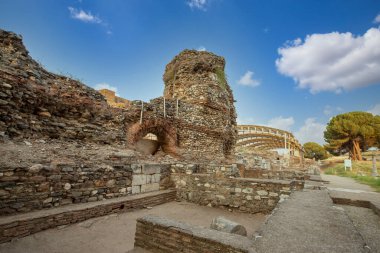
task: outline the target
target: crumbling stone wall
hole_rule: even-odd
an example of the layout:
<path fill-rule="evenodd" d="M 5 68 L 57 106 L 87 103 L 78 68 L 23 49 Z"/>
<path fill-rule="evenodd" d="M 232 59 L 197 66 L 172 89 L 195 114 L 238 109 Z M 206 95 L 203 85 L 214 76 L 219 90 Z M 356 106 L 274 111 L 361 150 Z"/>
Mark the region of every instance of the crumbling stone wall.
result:
<path fill-rule="evenodd" d="M 73 203 L 81 203 L 90 202 L 129 195 L 155 191 L 166 189 L 171 186 L 168 182 L 170 170 L 170 165 L 160 164 L 128 164 L 122 159 L 117 162 L 100 163 L 92 164 L 91 163 L 81 164 L 70 162 L 64 162 L 45 164 L 37 164 L 27 167 L 16 166 L 12 168 L 0 168 L 0 215 L 10 214 L 18 212 L 26 212 L 38 209 L 56 207 Z"/>
<path fill-rule="evenodd" d="M 78 81 L 48 72 L 38 63 L 31 58 L 23 44 L 21 36 L 0 29 L 0 135 L 15 138 L 37 138 L 44 136 L 55 138 L 85 140 L 103 143 L 125 142 L 124 116 L 121 110 L 109 107 L 101 94 Z"/>
<path fill-rule="evenodd" d="M 303 182 L 299 181 L 271 180 L 258 179 L 238 178 L 217 177 L 209 174 L 184 174 L 172 174 L 172 180 L 175 182 L 177 191 L 177 198 L 183 200 L 195 203 L 201 205 L 206 205 L 216 207 L 222 207 L 230 209 L 235 209 L 243 212 L 254 213 L 262 212 L 263 213 L 268 213 L 273 210 L 281 198 L 287 198 L 290 194 L 292 190 L 303 189 Z"/>
<path fill-rule="evenodd" d="M 235 129 L 236 125 L 236 114 L 233 95 L 228 83 L 224 72 L 225 64 L 224 58 L 208 52 L 202 52 L 194 50 L 184 50 L 173 59 L 166 67 L 163 78 L 165 83 L 164 97 L 167 99 L 177 99 L 190 104 L 191 110 L 184 110 L 182 118 L 185 123 L 190 123 L 192 127 L 186 127 L 186 124 L 179 128 L 179 146 L 189 150 L 195 150 L 199 152 L 201 147 L 206 154 L 212 149 L 213 155 L 218 156 L 218 155 L 227 156 L 233 154 L 237 134 Z"/>
<path fill-rule="evenodd" d="M 232 155 L 236 138 L 236 115 L 233 96 L 224 73 L 225 62 L 223 58 L 207 52 L 200 52 L 193 50 L 185 50 L 178 55 L 167 65 L 164 76 L 165 86 L 164 96 L 143 104 L 139 101 L 127 101 L 117 97 L 112 93 L 102 90 L 106 98 L 100 93 L 78 81 L 48 72 L 38 63 L 31 58 L 23 44 L 21 36 L 0 29 L 0 136 L 14 138 L 37 138 L 44 137 L 82 140 L 103 143 L 126 143 L 135 144 L 143 133 L 150 131 L 159 136 L 162 145 L 168 153 L 178 154 L 189 158 L 198 157 L 205 159 L 223 159 Z M 106 97 L 111 105 L 107 104 Z"/>
<path fill-rule="evenodd" d="M 100 89 L 99 91 L 106 99 L 108 104 L 113 107 L 120 108 L 127 108 L 129 107 L 131 102 L 129 100 L 116 96 L 116 95 L 115 91 L 110 90 L 106 89 Z"/>
<path fill-rule="evenodd" d="M 259 178 L 266 179 L 287 180 L 303 180 L 308 179 L 311 177 L 310 176 L 306 174 L 306 171 L 294 170 L 275 170 L 255 169 L 245 169 L 242 176 L 246 178 Z"/>

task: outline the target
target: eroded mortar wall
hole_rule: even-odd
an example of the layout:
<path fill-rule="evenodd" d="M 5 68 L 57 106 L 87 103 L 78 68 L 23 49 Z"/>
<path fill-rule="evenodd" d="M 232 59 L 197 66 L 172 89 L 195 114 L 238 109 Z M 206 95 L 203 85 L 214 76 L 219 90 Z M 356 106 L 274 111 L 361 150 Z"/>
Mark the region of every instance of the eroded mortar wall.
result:
<path fill-rule="evenodd" d="M 112 103 L 123 108 L 114 108 L 107 104 L 105 97 L 98 92 L 76 80 L 48 72 L 38 63 L 31 58 L 23 44 L 21 36 L 0 29 L 0 135 L 7 138 L 38 138 L 45 137 L 106 143 L 134 143 L 143 133 L 159 129 L 163 142 L 170 152 L 189 157 L 199 157 L 210 160 L 215 159 L 223 159 L 233 154 L 236 137 L 236 115 L 233 96 L 224 74 L 224 59 L 211 53 L 192 50 L 185 50 L 178 55 L 168 64 L 164 75 L 165 87 L 164 96 L 150 101 L 142 107 L 140 101 L 125 102 L 111 96 Z"/>
<path fill-rule="evenodd" d="M 237 164 L 227 165 L 205 164 L 179 164 L 171 164 L 171 178 L 176 187 L 178 199 L 183 200 L 201 205 L 230 209 L 250 213 L 268 213 L 272 211 L 280 200 L 288 198 L 292 191 L 304 189 L 304 181 L 298 180 L 284 180 L 264 179 L 242 178 L 244 171 L 244 166 Z"/>
<path fill-rule="evenodd" d="M 205 153 L 212 151 L 214 156 L 227 156 L 233 154 L 237 134 L 235 129 L 236 125 L 236 114 L 233 95 L 228 83 L 224 72 L 225 64 L 224 58 L 208 52 L 204 52 L 193 50 L 184 50 L 173 59 L 166 67 L 163 78 L 165 83 L 164 97 L 167 99 L 179 100 L 191 104 L 193 112 L 187 111 L 187 115 L 184 115 L 185 123 L 191 122 L 192 128 L 188 128 L 184 127 L 179 129 L 179 146 L 188 150 L 193 150 L 193 147 L 203 147 Z M 216 131 L 217 135 L 213 135 Z"/>
<path fill-rule="evenodd" d="M 0 30 L 0 135 L 15 138 L 36 138 L 45 137 L 82 140 L 104 143 L 125 142 L 124 117 L 121 110 L 109 107 L 104 98 L 100 93 L 78 81 L 46 71 L 41 65 L 31 58 L 23 44 L 20 36 L 10 32 Z"/>
<path fill-rule="evenodd" d="M 171 186 L 169 177 L 170 171 L 170 165 L 160 164 L 131 164 L 122 157 L 112 157 L 111 161 L 104 161 L 104 163 L 93 163 L 89 162 L 80 164 L 70 162 L 55 162 L 47 164 L 37 164 L 27 167 L 17 166 L 13 168 L 1 168 L 0 187 L 0 215 L 13 214 L 19 212 L 26 212 L 46 208 L 57 207 L 74 203 L 83 203 L 124 196 L 134 194 L 144 193 L 166 189 Z"/>

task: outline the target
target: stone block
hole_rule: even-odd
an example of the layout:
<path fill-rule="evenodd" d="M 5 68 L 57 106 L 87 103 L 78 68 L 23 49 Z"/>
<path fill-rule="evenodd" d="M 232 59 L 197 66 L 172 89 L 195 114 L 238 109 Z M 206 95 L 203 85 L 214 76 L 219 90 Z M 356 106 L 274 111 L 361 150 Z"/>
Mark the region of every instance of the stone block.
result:
<path fill-rule="evenodd" d="M 50 197 L 48 198 L 44 200 L 43 199 L 43 204 L 45 204 L 49 203 L 53 201 L 52 197 Z"/>
<path fill-rule="evenodd" d="M 93 202 L 98 200 L 99 199 L 95 196 L 93 197 L 88 198 L 88 202 Z"/>
<path fill-rule="evenodd" d="M 32 166 L 28 169 L 29 172 L 34 173 L 38 173 L 43 167 L 43 165 L 41 164 L 36 164 Z"/>
<path fill-rule="evenodd" d="M 141 166 L 142 165 L 136 164 L 132 164 L 131 167 L 134 174 L 141 174 L 142 171 Z"/>
<path fill-rule="evenodd" d="M 151 177 L 151 183 L 159 183 L 160 181 L 160 176 L 162 175 L 158 174 L 153 174 Z"/>
<path fill-rule="evenodd" d="M 29 178 L 30 181 L 35 182 L 41 182 L 46 181 L 46 177 L 42 176 L 33 176 Z"/>
<path fill-rule="evenodd" d="M 144 164 L 142 167 L 142 173 L 145 174 L 156 174 L 161 172 L 161 165 L 159 164 Z"/>
<path fill-rule="evenodd" d="M 132 194 L 137 194 L 141 192 L 141 186 L 132 186 Z"/>
<path fill-rule="evenodd" d="M 253 193 L 253 189 L 251 188 L 246 188 L 241 191 L 244 193 L 249 193 L 247 194 Z"/>
<path fill-rule="evenodd" d="M 152 176 L 151 175 L 146 175 L 146 184 L 149 184 L 153 182 L 151 182 Z"/>
<path fill-rule="evenodd" d="M 141 185 L 146 184 L 146 175 L 133 175 L 132 178 L 132 186 Z"/>
<path fill-rule="evenodd" d="M 141 186 L 141 191 L 142 193 L 147 192 L 158 191 L 159 189 L 159 184 L 157 183 L 154 183 L 150 184 L 146 184 Z"/>
<path fill-rule="evenodd" d="M 66 190 L 70 190 L 71 188 L 71 184 L 69 183 L 65 183 L 64 188 Z"/>
<path fill-rule="evenodd" d="M 115 185 L 115 180 L 113 179 L 109 180 L 108 180 L 106 184 L 107 187 L 114 187 Z"/>
<path fill-rule="evenodd" d="M 228 233 L 235 234 L 243 236 L 247 236 L 247 232 L 245 227 L 240 224 L 233 221 L 227 219 L 221 216 L 214 218 L 210 226 L 210 228 L 216 230 Z"/>
<path fill-rule="evenodd" d="M 268 192 L 264 190 L 261 190 L 257 191 L 257 194 L 260 196 L 264 196 L 268 195 Z"/>

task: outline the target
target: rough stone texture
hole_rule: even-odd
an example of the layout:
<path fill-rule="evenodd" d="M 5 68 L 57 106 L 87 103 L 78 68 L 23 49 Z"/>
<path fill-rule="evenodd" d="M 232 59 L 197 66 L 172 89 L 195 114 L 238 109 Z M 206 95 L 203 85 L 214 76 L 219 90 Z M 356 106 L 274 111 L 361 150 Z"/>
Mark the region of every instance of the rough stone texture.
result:
<path fill-rule="evenodd" d="M 193 226 L 183 223 L 170 220 L 165 218 L 154 216 L 147 216 L 137 220 L 135 242 L 135 246 L 159 253 L 175 253 L 179 252 L 200 253 L 212 253 L 216 252 L 235 253 L 253 253 L 252 246 L 252 241 L 244 237 L 237 235 L 225 233 L 205 228 Z"/>
<path fill-rule="evenodd" d="M 189 163 L 191 164 L 185 163 L 181 163 L 177 162 L 179 163 L 173 164 L 171 166 L 171 172 L 173 173 L 194 174 L 194 173 L 207 174 L 214 175 L 218 177 L 241 177 L 241 175 L 239 167 L 241 165 L 235 164 L 230 164 L 222 165 L 210 163 Z"/>
<path fill-rule="evenodd" d="M 223 217 L 219 216 L 219 217 L 214 218 L 210 226 L 211 229 L 214 229 L 223 232 L 225 232 L 233 234 L 237 234 L 243 236 L 247 236 L 247 231 L 245 227 L 233 221 L 227 219 Z"/>
<path fill-rule="evenodd" d="M 6 242 L 16 238 L 24 237 L 37 232 L 51 228 L 83 221 L 88 219 L 113 213 L 124 212 L 140 209 L 148 206 L 152 206 L 172 201 L 175 199 L 175 192 L 171 190 L 167 190 L 165 191 L 138 195 L 136 196 L 128 196 L 124 198 L 118 199 L 107 200 L 101 203 L 91 203 L 84 208 L 79 205 L 68 206 L 49 210 L 41 215 L 37 212 L 29 214 L 24 214 L 0 218 L 0 243 Z"/>
<path fill-rule="evenodd" d="M 0 215 L 10 214 L 18 212 L 26 212 L 37 209 L 48 208 L 74 203 L 81 203 L 100 200 L 145 192 L 157 191 L 160 189 L 166 189 L 169 187 L 164 183 L 161 188 L 160 183 L 161 180 L 168 180 L 168 172 L 171 165 L 159 164 L 125 164 L 123 160 L 105 163 L 84 163 L 80 164 L 69 161 L 54 162 L 46 164 L 36 164 L 29 167 L 17 166 L 13 168 L 8 168 L 0 167 L 0 171 L 5 175 L 0 177 Z"/>
<path fill-rule="evenodd" d="M 135 144 L 147 134 L 151 133 L 156 135 L 163 151 L 186 159 L 201 158 L 205 160 L 222 160 L 229 157 L 233 154 L 236 137 L 236 115 L 233 96 L 224 75 L 224 59 L 211 53 L 186 50 L 180 53 L 167 67 L 164 75 L 165 87 L 165 96 L 153 99 L 148 103 L 123 100 L 106 91 L 102 91 L 105 95 L 73 79 L 48 72 L 28 55 L 20 36 L 0 29 L 0 138 L 36 138 L 45 137 L 69 140 L 80 140 L 101 143 Z M 169 93 L 172 89 L 176 93 Z"/>
<path fill-rule="evenodd" d="M 254 213 L 260 212 L 264 213 L 268 213 L 273 210 L 280 199 L 287 198 L 293 189 L 303 189 L 303 182 L 297 181 L 290 181 L 270 180 L 256 179 L 234 178 L 217 177 L 207 174 L 172 174 L 172 180 L 175 182 L 177 190 L 177 198 L 202 205 L 206 205 L 216 207 L 222 207 L 232 209 L 236 209 L 243 212 Z"/>
<path fill-rule="evenodd" d="M 233 96 L 224 75 L 224 68 L 225 62 L 223 58 L 207 52 L 199 52 L 195 50 L 184 50 L 171 61 L 166 67 L 164 78 L 165 86 L 164 97 L 156 98 L 147 103 L 138 102 L 133 100 L 128 118 L 139 119 L 143 108 L 142 125 L 134 120 L 128 126 L 128 143 L 135 143 L 149 132 L 156 135 L 165 152 L 190 156 L 196 156 L 208 154 L 211 149 L 213 152 L 209 159 L 222 159 L 233 154 L 237 134 L 235 129 L 236 123 L 236 115 Z"/>
<path fill-rule="evenodd" d="M 302 253 L 306 252 L 315 253 L 325 252 L 338 253 L 350 253 L 369 252 L 364 249 L 365 244 L 361 236 L 356 229 L 345 213 L 343 208 L 334 206 L 326 190 L 298 191 L 292 194 L 288 200 L 280 204 L 278 209 L 272 215 L 262 227 L 262 230 L 254 243 L 254 247 L 257 252 L 283 253 L 287 252 Z"/>
<path fill-rule="evenodd" d="M 253 169 L 244 169 L 242 175 L 243 173 L 243 177 L 248 178 L 260 178 L 267 179 L 288 180 L 307 180 L 311 177 L 303 172 L 305 171 L 295 170 L 273 170 Z"/>
<path fill-rule="evenodd" d="M 0 136 L 7 136 L 13 138 L 37 137 L 46 136 L 53 138 L 59 138 L 92 141 L 102 143 L 125 142 L 124 125 L 124 116 L 120 109 L 110 108 L 100 93 L 76 80 L 48 72 L 38 63 L 29 56 L 20 36 L 13 33 L 0 30 Z"/>
<path fill-rule="evenodd" d="M 106 89 L 102 89 L 98 91 L 106 98 L 108 104 L 113 107 L 122 108 L 127 108 L 129 107 L 131 103 L 129 100 L 119 97 L 115 95 L 115 91 L 110 90 Z"/>
<path fill-rule="evenodd" d="M 370 250 L 370 252 L 380 252 L 380 233 L 379 235 L 380 227 L 380 217 L 375 214 L 372 210 L 365 208 L 354 207 L 348 206 L 340 206 L 343 207 L 348 216 L 358 231 L 362 236 L 367 246 Z"/>

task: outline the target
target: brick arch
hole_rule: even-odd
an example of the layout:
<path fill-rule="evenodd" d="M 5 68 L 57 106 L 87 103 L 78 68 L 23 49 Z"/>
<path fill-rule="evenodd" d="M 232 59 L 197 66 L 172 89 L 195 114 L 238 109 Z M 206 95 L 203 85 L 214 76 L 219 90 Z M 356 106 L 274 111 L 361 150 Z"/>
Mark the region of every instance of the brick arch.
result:
<path fill-rule="evenodd" d="M 155 134 L 162 149 L 165 153 L 172 154 L 177 154 L 178 141 L 177 131 L 174 127 L 164 120 L 160 119 L 153 119 L 151 120 L 145 120 L 141 123 L 135 123 L 128 128 L 127 133 L 127 139 L 129 144 L 134 145 L 146 135 L 149 133 Z"/>

